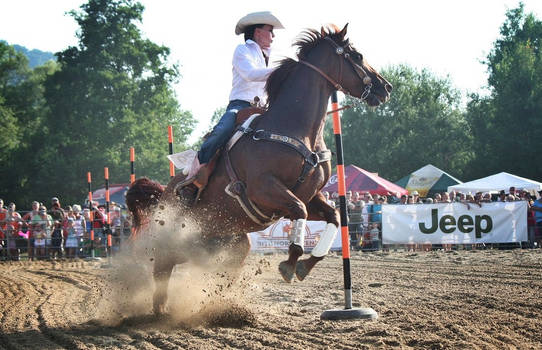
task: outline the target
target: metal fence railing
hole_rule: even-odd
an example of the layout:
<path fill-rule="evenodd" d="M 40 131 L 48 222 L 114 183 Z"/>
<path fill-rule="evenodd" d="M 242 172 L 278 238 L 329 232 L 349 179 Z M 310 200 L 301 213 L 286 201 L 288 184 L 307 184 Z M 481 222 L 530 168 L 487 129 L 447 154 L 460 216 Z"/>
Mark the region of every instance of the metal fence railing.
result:
<path fill-rule="evenodd" d="M 54 219 L 49 215 L 29 212 L 19 212 L 19 216 L 10 214 L 0 221 L 0 260 L 34 260 L 66 258 L 107 257 L 107 237 L 108 229 L 111 233 L 111 247 L 110 252 L 113 254 L 121 249 L 131 234 L 131 222 L 126 215 L 119 213 L 111 217 L 111 224 L 107 225 L 104 220 L 95 220 L 91 222 L 82 216 L 70 218 Z M 91 240 L 91 229 L 94 235 L 94 240 Z"/>

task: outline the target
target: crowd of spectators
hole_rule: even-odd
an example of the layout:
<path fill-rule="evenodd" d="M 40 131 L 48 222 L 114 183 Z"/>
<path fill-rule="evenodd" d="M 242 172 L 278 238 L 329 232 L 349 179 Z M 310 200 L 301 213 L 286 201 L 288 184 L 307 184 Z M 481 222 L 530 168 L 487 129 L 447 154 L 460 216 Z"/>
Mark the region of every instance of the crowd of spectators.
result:
<path fill-rule="evenodd" d="M 387 195 L 372 195 L 369 191 L 359 192 L 347 191 L 346 200 L 349 222 L 349 230 L 351 237 L 351 245 L 354 249 L 371 250 L 381 249 L 382 205 L 394 204 L 399 205 L 429 204 L 442 203 L 462 203 L 469 208 L 473 205 L 482 207 L 483 203 L 498 202 L 526 201 L 528 206 L 527 215 L 529 242 L 540 247 L 542 243 L 542 191 L 538 191 L 538 199 L 528 191 L 511 187 L 507 191 L 501 191 L 497 193 L 481 192 L 473 193 L 464 193 L 453 191 L 436 193 L 431 197 L 422 198 L 417 191 L 413 191 L 406 195 L 388 193 Z M 337 192 L 331 194 L 323 192 L 329 204 L 337 208 L 339 207 L 339 196 Z"/>
<path fill-rule="evenodd" d="M 62 207 L 58 198 L 53 196 L 49 208 L 37 201 L 32 202 L 31 210 L 18 212 L 14 203 L 10 203 L 4 208 L 4 201 L 0 198 L 0 260 L 20 260 L 21 254 L 26 253 L 29 260 L 42 259 L 79 258 L 89 256 L 92 248 L 98 256 L 104 256 L 107 240 L 107 228 L 110 228 L 113 239 L 113 247 L 118 246 L 121 235 L 128 236 L 131 231 L 131 223 L 129 217 L 122 213 L 122 208 L 114 203 L 110 203 L 109 220 L 109 225 L 107 225 L 107 215 L 105 206 L 95 202 L 82 205 L 77 204 Z M 94 234 L 94 239 L 91 243 L 91 229 Z"/>
<path fill-rule="evenodd" d="M 113 249 L 118 249 L 121 237 L 130 235 L 131 229 L 130 217 L 122 213 L 121 207 L 111 202 L 109 214 L 110 220 L 108 226 L 105 206 L 96 202 L 82 206 L 78 204 L 62 207 L 58 198 L 52 197 L 49 209 L 42 203 L 36 201 L 32 202 L 31 211 L 18 212 L 14 203 L 9 203 L 5 208 L 4 201 L 0 198 L 0 259 L 19 260 L 22 253 L 26 253 L 29 260 L 40 259 L 79 258 L 89 256 L 92 247 L 97 256 L 105 256 L 107 226 L 111 229 Z M 382 248 L 382 206 L 391 204 L 396 205 L 405 205 L 447 203 L 462 203 L 468 207 L 474 205 L 481 206 L 485 203 L 494 202 L 526 201 L 528 206 L 527 219 L 530 242 L 542 247 L 542 191 L 538 192 L 538 200 L 530 192 L 510 187 L 508 192 L 504 191 L 497 193 L 462 193 L 453 191 L 437 193 L 430 197 L 422 198 L 416 190 L 407 195 L 394 194 L 374 195 L 367 191 L 361 192 L 349 191 L 345 194 L 349 220 L 349 231 L 351 235 L 351 248 L 364 250 L 377 250 Z M 331 194 L 324 192 L 327 202 L 334 207 L 339 207 L 339 196 L 336 192 Z M 90 231 L 94 231 L 94 239 L 91 243 Z"/>

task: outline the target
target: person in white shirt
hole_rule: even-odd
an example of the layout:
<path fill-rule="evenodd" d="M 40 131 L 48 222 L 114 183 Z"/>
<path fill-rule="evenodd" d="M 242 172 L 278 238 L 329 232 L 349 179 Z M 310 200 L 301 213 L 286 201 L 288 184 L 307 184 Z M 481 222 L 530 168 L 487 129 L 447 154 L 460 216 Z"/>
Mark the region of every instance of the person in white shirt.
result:
<path fill-rule="evenodd" d="M 185 181 L 187 184 L 193 179 L 193 183 L 185 187 L 190 188 L 189 193 L 195 195 L 198 189 L 206 184 L 210 171 L 206 166 L 218 149 L 224 145 L 234 130 L 237 111 L 250 106 L 256 100 L 262 102 L 266 101 L 265 90 L 265 83 L 274 68 L 268 67 L 270 50 L 274 35 L 273 30 L 284 28 L 280 22 L 270 11 L 251 13 L 240 19 L 235 28 L 235 35 L 244 34 L 245 42 L 237 46 L 233 54 L 232 69 L 233 76 L 232 83 L 232 88 L 229 98 L 229 103 L 224 114 L 200 148 Z"/>

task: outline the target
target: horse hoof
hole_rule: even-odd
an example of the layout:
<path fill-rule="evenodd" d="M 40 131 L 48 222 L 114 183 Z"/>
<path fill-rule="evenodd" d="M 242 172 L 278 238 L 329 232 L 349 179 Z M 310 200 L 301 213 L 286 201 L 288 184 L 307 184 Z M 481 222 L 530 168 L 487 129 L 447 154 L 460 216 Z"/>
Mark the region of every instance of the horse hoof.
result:
<path fill-rule="evenodd" d="M 296 265 L 295 273 L 297 278 L 299 281 L 303 281 L 308 274 L 309 274 L 309 270 L 307 268 L 305 264 L 305 261 L 298 261 Z"/>
<path fill-rule="evenodd" d="M 293 279 L 294 273 L 294 268 L 289 264 L 285 261 L 284 261 L 279 264 L 279 271 L 284 280 L 288 283 L 291 283 Z"/>
<path fill-rule="evenodd" d="M 164 317 L 166 313 L 165 310 L 165 306 L 163 305 L 155 305 L 153 308 L 154 315 L 159 318 Z"/>

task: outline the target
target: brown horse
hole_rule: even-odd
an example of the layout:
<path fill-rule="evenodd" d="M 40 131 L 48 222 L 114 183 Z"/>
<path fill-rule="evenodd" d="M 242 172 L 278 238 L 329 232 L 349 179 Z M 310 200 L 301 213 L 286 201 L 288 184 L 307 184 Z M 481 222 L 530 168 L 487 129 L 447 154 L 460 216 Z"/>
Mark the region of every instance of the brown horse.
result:
<path fill-rule="evenodd" d="M 154 277 L 156 285 L 153 301 L 156 314 L 164 312 L 170 275 L 174 266 L 198 257 L 196 246 L 208 250 L 225 246 L 233 252 L 230 266 L 241 266 L 251 247 L 247 233 L 265 229 L 272 222 L 281 217 L 292 219 L 292 234 L 288 260 L 281 263 L 278 269 L 286 281 L 292 281 L 294 274 L 302 281 L 317 262 L 327 254 L 339 226 L 340 217 L 335 209 L 328 205 L 320 190 L 326 184 L 331 172 L 330 158 L 323 137 L 326 111 L 332 91 L 338 90 L 363 100 L 372 107 L 388 101 L 392 85 L 376 72 L 346 39 L 347 25 L 341 30 L 333 26 L 319 31 L 305 30 L 296 43 L 298 60 L 284 59 L 267 80 L 268 111 L 256 119 L 242 138 L 228 151 L 224 151 L 217 161 L 215 170 L 199 200 L 191 208 L 181 205 L 177 196 L 177 186 L 185 177 L 180 174 L 173 178 L 160 196 L 161 188 L 147 179 L 137 180 L 126 194 L 129 209 L 137 216 L 159 195 L 158 212 L 167 205 L 177 207 L 176 217 L 170 219 L 178 222 L 190 215 L 201 232 L 183 252 L 164 246 L 156 247 L 154 259 Z M 329 224 L 308 259 L 298 260 L 303 254 L 303 245 L 306 220 L 324 220 Z M 248 211 L 233 196 L 242 193 L 255 209 Z M 231 181 L 237 190 L 230 187 L 225 191 Z"/>

